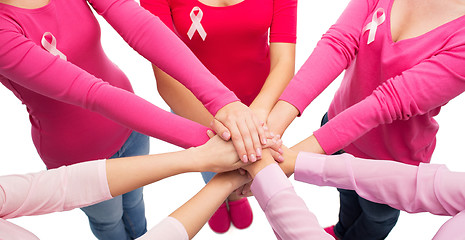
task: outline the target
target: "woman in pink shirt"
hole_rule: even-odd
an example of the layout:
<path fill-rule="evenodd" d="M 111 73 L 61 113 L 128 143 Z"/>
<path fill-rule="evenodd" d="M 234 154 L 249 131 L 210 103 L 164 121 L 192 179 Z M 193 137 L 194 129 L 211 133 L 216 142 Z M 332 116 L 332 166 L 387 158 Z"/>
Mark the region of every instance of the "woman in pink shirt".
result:
<path fill-rule="evenodd" d="M 465 90 L 465 5 L 464 1 L 378 0 L 352 0 L 338 20 L 323 36 L 306 62 L 290 83 L 271 112 L 267 121 L 268 127 L 276 133 L 282 133 L 292 120 L 299 114 L 345 69 L 345 74 L 340 87 L 336 93 L 327 113 L 329 121 L 301 144 L 296 149 L 311 152 L 331 154 L 341 149 L 357 157 L 369 159 L 386 159 L 413 165 L 429 162 L 436 143 L 435 135 L 438 130 L 438 125 L 434 118 L 439 112 L 442 106 Z M 341 239 L 384 239 L 397 221 L 398 211 L 387 206 L 373 203 L 362 198 L 352 191 L 340 190 L 341 204 L 338 224 L 328 229 Z"/>
<path fill-rule="evenodd" d="M 210 71 L 221 80 L 223 84 L 235 93 L 244 104 L 248 105 L 261 121 L 265 122 L 271 110 L 294 73 L 297 11 L 297 0 L 269 0 L 263 1 L 249 0 L 142 0 L 140 5 L 159 17 L 184 42 Z M 174 113 L 207 126 L 212 122 L 213 116 L 194 96 L 189 90 L 180 84 L 175 76 L 170 76 L 161 69 L 154 65 L 154 73 L 157 80 L 158 91 Z M 230 218 L 234 226 L 240 229 L 248 227 L 252 222 L 252 212 L 246 199 L 240 199 L 232 195 L 225 204 L 221 206 L 209 223 L 214 232 L 226 232 L 230 226 Z M 205 183 L 210 180 L 214 173 L 202 173 Z M 254 162 L 257 156 L 253 155 L 239 155 Z M 216 127 L 217 132 L 221 133 L 223 128 Z M 229 204 L 229 214 L 226 205 Z"/>
<path fill-rule="evenodd" d="M 256 139 L 258 131 L 264 140 L 264 131 L 250 109 L 238 101 L 237 97 L 215 78 L 176 36 L 158 19 L 131 0 L 103 0 L 81 1 L 46 0 L 35 1 L 19 0 L 0 0 L 0 82 L 15 94 L 26 106 L 32 126 L 32 138 L 39 154 L 49 169 L 95 159 L 138 155 L 148 153 L 148 138 L 140 133 L 159 138 L 182 147 L 196 146 L 206 142 L 205 127 L 165 112 L 133 94 L 130 82 L 121 70 L 107 58 L 101 46 L 99 25 L 90 7 L 105 18 L 130 45 L 143 56 L 162 69 L 174 76 L 193 92 L 212 114 L 225 123 L 235 122 L 248 133 L 243 136 L 248 146 L 252 135 Z M 125 239 L 138 237 L 146 231 L 142 191 L 136 190 L 125 195 L 126 206 L 132 206 L 123 210 L 123 199 L 119 197 L 94 208 L 86 208 L 93 232 L 101 239 Z M 234 131 L 232 135 L 236 139 L 238 132 Z"/>
<path fill-rule="evenodd" d="M 249 176 L 239 174 L 236 169 L 246 164 L 240 161 L 233 144 L 223 141 L 218 137 L 214 137 L 202 146 L 171 153 L 104 160 L 89 161 L 33 174 L 0 176 L 0 239 L 38 239 L 35 235 L 6 220 L 22 216 L 43 214 L 60 211 L 66 211 L 109 199 L 145 185 L 168 177 L 187 172 L 200 171 L 231 172 L 220 174 L 216 177 L 195 196 L 181 207 L 139 239 L 155 239 L 172 240 L 191 239 L 201 228 L 217 208 L 231 192 L 240 186 L 250 181 Z"/>
<path fill-rule="evenodd" d="M 271 157 L 264 155 L 261 161 L 245 167 L 254 179 L 251 188 L 257 200 L 264 211 L 278 239 L 293 240 L 311 239 L 318 240 L 335 239 L 321 228 L 315 216 L 309 211 L 304 202 L 296 193 L 287 177 L 294 174 L 295 180 L 321 186 L 329 186 L 353 190 L 357 192 L 360 196 L 377 203 L 382 203 L 410 213 L 429 212 L 436 215 L 453 216 L 439 230 L 434 236 L 434 240 L 462 239 L 464 235 L 462 229 L 465 222 L 465 189 L 462 183 L 465 178 L 465 172 L 451 172 L 443 165 L 421 163 L 417 166 L 391 161 L 359 159 L 349 154 L 335 155 L 331 156 L 285 149 L 284 153 L 285 161 L 278 165 Z"/>

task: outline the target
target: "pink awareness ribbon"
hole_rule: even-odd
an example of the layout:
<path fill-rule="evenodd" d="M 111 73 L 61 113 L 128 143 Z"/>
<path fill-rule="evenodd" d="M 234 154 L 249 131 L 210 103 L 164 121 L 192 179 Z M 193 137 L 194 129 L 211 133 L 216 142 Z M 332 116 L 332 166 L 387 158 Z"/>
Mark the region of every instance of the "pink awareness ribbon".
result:
<path fill-rule="evenodd" d="M 190 17 L 192 21 L 192 25 L 190 27 L 187 33 L 189 39 L 193 39 L 192 38 L 196 31 L 198 32 L 204 42 L 207 35 L 207 34 L 204 29 L 200 22 L 203 16 L 203 12 L 202 11 L 199 7 L 195 6 L 191 11 L 190 13 Z M 198 10 L 198 14 L 196 16 L 194 12 L 195 11 Z"/>
<path fill-rule="evenodd" d="M 364 33 L 365 31 L 369 30 L 369 34 L 368 38 L 367 45 L 374 41 L 377 29 L 378 26 L 382 24 L 385 20 L 385 13 L 383 8 L 378 8 L 374 13 L 372 17 L 372 21 L 369 23 L 364 27 L 362 32 Z M 378 17 L 378 14 L 381 13 L 381 16 Z"/>
<path fill-rule="evenodd" d="M 66 61 L 67 59 L 67 57 L 55 47 L 57 46 L 56 42 L 56 38 L 53 35 L 53 34 L 49 32 L 45 32 L 42 37 L 41 42 L 42 46 L 50 53 L 55 56 L 59 56 L 62 59 Z M 46 36 L 50 36 L 51 38 L 51 44 L 46 38 Z"/>

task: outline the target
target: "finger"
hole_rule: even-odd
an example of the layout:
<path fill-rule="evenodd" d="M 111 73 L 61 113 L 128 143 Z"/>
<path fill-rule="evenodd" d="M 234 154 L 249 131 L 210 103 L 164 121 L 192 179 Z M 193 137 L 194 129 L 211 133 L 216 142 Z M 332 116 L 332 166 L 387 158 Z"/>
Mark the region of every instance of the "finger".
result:
<path fill-rule="evenodd" d="M 240 131 L 240 137 L 243 142 L 247 156 L 249 161 L 253 162 L 257 161 L 256 154 L 254 147 L 254 143 L 252 139 L 251 133 L 246 120 L 245 119 L 237 122 L 237 126 L 239 131 Z"/>
<path fill-rule="evenodd" d="M 275 136 L 275 134 L 271 131 L 269 130 L 266 124 L 263 125 L 263 129 L 264 129 L 267 140 L 267 141 Z M 263 145 L 263 142 L 262 143 Z"/>
<path fill-rule="evenodd" d="M 265 132 L 269 132 L 269 130 L 265 123 L 260 121 L 257 117 L 253 116 L 253 120 L 255 125 L 255 127 L 258 133 L 258 136 L 260 140 L 260 144 L 266 144 L 267 140 L 267 133 Z"/>
<path fill-rule="evenodd" d="M 213 138 L 215 135 L 215 133 L 211 130 L 207 130 L 207 134 L 209 138 Z"/>
<path fill-rule="evenodd" d="M 242 162 L 247 163 L 248 161 L 248 155 L 242 139 L 242 137 L 238 128 L 234 123 L 229 129 L 231 133 L 232 134 L 231 139 L 238 155 L 241 158 Z"/>
<path fill-rule="evenodd" d="M 248 126 L 250 135 L 251 135 L 253 146 L 253 148 L 255 151 L 257 159 L 261 159 L 262 153 L 262 145 L 260 141 L 257 129 L 255 127 L 253 122 L 248 120 L 246 121 Z"/>
<path fill-rule="evenodd" d="M 241 195 L 246 195 L 250 193 L 251 193 L 251 183 L 246 184 L 244 185 L 241 193 L 243 194 Z"/>
<path fill-rule="evenodd" d="M 270 152 L 274 160 L 279 163 L 284 162 L 284 158 L 279 152 L 272 150 Z"/>
<path fill-rule="evenodd" d="M 220 136 L 223 140 L 227 141 L 230 139 L 231 135 L 231 133 L 227 127 L 222 123 L 216 119 L 213 119 L 210 124 L 210 128 Z"/>
<path fill-rule="evenodd" d="M 277 135 L 270 139 L 269 138 L 267 144 L 262 147 L 265 148 L 270 148 L 276 150 L 274 151 L 278 151 L 279 147 L 280 149 L 282 145 L 282 141 L 279 137 L 279 135 Z"/>

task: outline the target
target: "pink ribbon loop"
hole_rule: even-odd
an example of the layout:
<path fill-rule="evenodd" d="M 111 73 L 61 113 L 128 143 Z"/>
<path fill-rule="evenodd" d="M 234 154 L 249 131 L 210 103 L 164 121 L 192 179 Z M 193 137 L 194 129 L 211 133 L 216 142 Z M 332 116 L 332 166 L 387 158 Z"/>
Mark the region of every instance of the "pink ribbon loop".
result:
<path fill-rule="evenodd" d="M 67 58 L 63 53 L 58 50 L 56 46 L 57 46 L 56 39 L 53 35 L 53 34 L 49 32 L 45 32 L 42 37 L 41 42 L 41 43 L 45 50 L 46 50 L 50 53 L 55 56 L 58 56 L 62 59 L 66 61 L 67 59 Z M 51 38 L 51 42 L 47 42 L 49 41 L 45 38 L 48 36 L 52 37 Z"/>
<path fill-rule="evenodd" d="M 199 7 L 195 6 L 191 11 L 190 13 L 190 17 L 192 22 L 192 24 L 189 29 L 187 33 L 189 39 L 193 39 L 192 38 L 196 31 L 198 32 L 204 42 L 207 35 L 207 34 L 204 29 L 200 22 L 203 16 L 203 12 L 202 11 Z M 195 11 L 199 11 L 198 12 L 196 16 Z"/>
<path fill-rule="evenodd" d="M 375 39 L 377 28 L 380 25 L 385 21 L 386 15 L 385 17 L 385 12 L 383 8 L 378 8 L 374 13 L 372 17 L 372 21 L 366 25 L 363 29 L 363 33 L 368 30 L 369 31 L 368 42 L 367 40 L 367 45 L 373 42 Z M 378 18 L 378 16 L 381 12 L 381 14 Z"/>

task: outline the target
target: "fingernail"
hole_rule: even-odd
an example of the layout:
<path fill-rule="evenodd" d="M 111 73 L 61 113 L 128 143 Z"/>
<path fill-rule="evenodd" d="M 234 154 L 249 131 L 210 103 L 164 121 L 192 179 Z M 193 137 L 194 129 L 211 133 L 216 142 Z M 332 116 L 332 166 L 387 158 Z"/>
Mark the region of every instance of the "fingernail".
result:
<path fill-rule="evenodd" d="M 247 155 L 243 155 L 242 158 L 242 162 L 247 163 L 248 161 Z"/>
<path fill-rule="evenodd" d="M 278 151 L 280 154 L 283 154 L 283 149 L 281 148 L 279 148 Z"/>
<path fill-rule="evenodd" d="M 283 162 L 284 160 L 283 156 L 280 155 L 278 158 L 279 161 Z"/>
<path fill-rule="evenodd" d="M 257 161 L 256 160 L 256 158 L 254 154 L 251 154 L 250 156 L 250 160 L 253 162 Z"/>
<path fill-rule="evenodd" d="M 262 139 L 262 144 L 265 145 L 267 144 L 267 139 L 265 138 Z"/>
<path fill-rule="evenodd" d="M 224 139 L 228 139 L 230 136 L 231 135 L 227 132 L 223 132 L 222 136 Z"/>
<path fill-rule="evenodd" d="M 263 129 L 267 131 L 268 129 L 267 125 L 263 125 Z"/>
<path fill-rule="evenodd" d="M 261 157 L 262 156 L 262 152 L 260 148 L 257 148 L 256 151 L 257 157 Z"/>
<path fill-rule="evenodd" d="M 207 130 L 207 134 L 211 135 L 213 132 L 211 130 Z"/>

